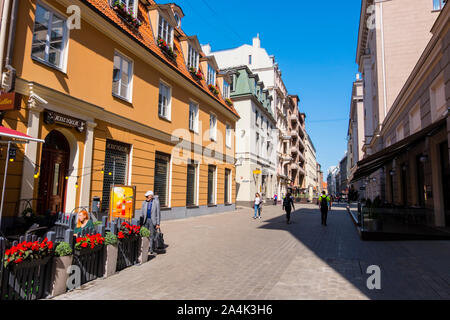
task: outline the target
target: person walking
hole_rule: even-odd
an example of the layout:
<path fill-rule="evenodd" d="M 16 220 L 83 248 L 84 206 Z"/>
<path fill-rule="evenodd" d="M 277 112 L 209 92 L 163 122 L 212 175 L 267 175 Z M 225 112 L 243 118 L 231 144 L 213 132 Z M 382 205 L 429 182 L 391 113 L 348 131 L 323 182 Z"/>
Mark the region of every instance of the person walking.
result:
<path fill-rule="evenodd" d="M 254 219 L 257 219 L 259 215 L 259 219 L 261 219 L 261 207 L 262 201 L 261 197 L 259 193 L 257 193 L 255 194 L 254 207 Z"/>
<path fill-rule="evenodd" d="M 277 194 L 275 194 L 274 197 L 274 203 L 273 203 L 276 207 L 277 203 L 277 199 L 278 201 Z"/>
<path fill-rule="evenodd" d="M 154 245 L 157 230 L 160 229 L 160 218 L 161 220 L 160 204 L 158 196 L 154 196 L 153 191 L 149 191 L 145 194 L 146 200 L 142 204 L 140 219 L 141 221 L 141 225 L 145 226 L 150 232 L 150 243 L 149 252 L 152 254 L 155 248 Z"/>
<path fill-rule="evenodd" d="M 322 191 L 322 194 L 319 199 L 319 206 L 321 213 L 321 217 L 322 225 L 327 226 L 327 217 L 329 209 L 331 209 L 331 201 L 330 197 L 326 195 L 325 191 Z"/>
<path fill-rule="evenodd" d="M 285 197 L 283 201 L 283 209 L 285 210 L 286 214 L 287 224 L 290 224 L 290 217 L 292 209 L 296 210 L 295 209 L 293 198 L 290 193 L 291 192 L 288 192 Z"/>

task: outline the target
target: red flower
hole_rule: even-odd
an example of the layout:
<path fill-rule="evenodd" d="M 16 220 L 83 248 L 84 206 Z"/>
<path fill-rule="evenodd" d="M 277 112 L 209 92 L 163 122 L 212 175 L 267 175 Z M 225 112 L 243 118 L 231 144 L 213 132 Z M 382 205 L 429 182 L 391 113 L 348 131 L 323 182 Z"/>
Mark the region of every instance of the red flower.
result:
<path fill-rule="evenodd" d="M 8 249 L 5 251 L 5 256 L 6 256 L 10 255 L 11 251 L 12 250 Z"/>
<path fill-rule="evenodd" d="M 17 264 L 23 261 L 23 259 L 22 258 L 18 258 L 15 262 Z"/>
<path fill-rule="evenodd" d="M 119 232 L 118 234 L 118 238 L 121 239 L 125 238 L 124 237 L 124 236 L 123 232 Z"/>
<path fill-rule="evenodd" d="M 81 244 L 81 247 L 86 248 L 88 246 L 87 242 L 85 242 Z"/>
<path fill-rule="evenodd" d="M 50 249 L 50 251 L 53 247 L 53 243 L 51 241 L 49 242 L 48 243 L 48 249 Z"/>

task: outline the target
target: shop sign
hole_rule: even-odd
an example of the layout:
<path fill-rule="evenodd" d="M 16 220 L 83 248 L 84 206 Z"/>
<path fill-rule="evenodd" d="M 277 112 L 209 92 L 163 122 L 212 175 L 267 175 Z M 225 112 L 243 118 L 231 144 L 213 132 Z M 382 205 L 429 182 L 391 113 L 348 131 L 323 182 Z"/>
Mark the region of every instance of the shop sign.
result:
<path fill-rule="evenodd" d="M 111 187 L 110 196 L 110 210 L 109 215 L 112 222 L 116 218 L 120 218 L 125 219 L 130 221 L 134 216 L 135 209 L 136 187 L 134 186 L 128 186 L 120 185 L 118 186 Z"/>
<path fill-rule="evenodd" d="M 107 149 L 112 150 L 118 151 L 121 152 L 128 154 L 129 154 L 130 150 L 129 146 L 122 144 L 116 143 L 113 141 L 109 141 L 108 139 L 106 146 Z"/>
<path fill-rule="evenodd" d="M 84 131 L 86 126 L 86 122 L 82 120 L 65 115 L 52 111 L 46 110 L 45 113 L 44 118 L 44 122 L 48 124 L 52 124 L 56 123 L 60 124 L 74 128 L 81 133 L 82 132 Z"/>
<path fill-rule="evenodd" d="M 255 170 L 254 169 L 253 174 L 259 175 L 263 172 L 260 170 Z"/>
<path fill-rule="evenodd" d="M 8 93 L 4 93 L 0 94 L 0 110 L 3 111 L 15 110 L 19 110 L 21 105 L 21 95 L 15 92 L 12 92 Z"/>

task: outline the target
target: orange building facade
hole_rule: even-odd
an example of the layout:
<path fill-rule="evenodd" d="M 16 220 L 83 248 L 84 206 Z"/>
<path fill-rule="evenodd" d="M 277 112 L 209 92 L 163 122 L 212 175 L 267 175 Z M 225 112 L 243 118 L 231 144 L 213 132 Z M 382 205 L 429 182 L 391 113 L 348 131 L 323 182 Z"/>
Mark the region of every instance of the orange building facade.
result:
<path fill-rule="evenodd" d="M 8 172 L 3 220 L 7 225 L 22 212 L 28 202 L 37 213 L 70 212 L 80 207 L 91 207 L 93 198 L 100 198 L 100 212 L 108 212 L 110 204 L 110 192 L 113 185 L 128 185 L 136 187 L 136 210 L 139 211 L 146 191 L 153 190 L 159 197 L 162 208 L 162 219 L 172 219 L 235 210 L 235 149 L 234 128 L 239 116 L 230 101 L 222 97 L 228 81 L 217 73 L 216 63 L 203 55 L 196 36 L 188 36 L 181 30 L 182 9 L 174 4 L 162 5 L 151 1 L 125 0 L 119 1 L 97 0 L 70 1 L 66 0 L 19 0 L 11 65 L 16 71 L 14 92 L 22 95 L 21 109 L 4 112 L 2 125 L 44 140 L 44 144 L 31 143 L 17 146 L 16 160 L 11 164 Z M 1 168 L 7 153 L 2 149 Z M 15 8 L 10 8 L 11 18 Z"/>

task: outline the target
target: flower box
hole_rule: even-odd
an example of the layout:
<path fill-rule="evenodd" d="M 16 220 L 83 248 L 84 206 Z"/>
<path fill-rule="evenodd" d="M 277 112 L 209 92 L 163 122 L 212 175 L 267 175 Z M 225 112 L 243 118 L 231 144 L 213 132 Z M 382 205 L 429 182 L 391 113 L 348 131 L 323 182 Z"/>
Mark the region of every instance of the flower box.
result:
<path fill-rule="evenodd" d="M 73 255 L 68 255 L 70 256 L 56 257 L 54 258 L 53 262 L 51 288 L 51 296 L 54 297 L 63 294 L 67 291 L 67 281 L 69 276 L 67 272 L 69 267 L 72 265 Z"/>
<path fill-rule="evenodd" d="M 127 8 L 126 7 L 124 3 L 118 0 L 116 0 L 113 5 L 113 9 L 131 26 L 136 29 L 137 29 L 142 25 L 142 21 L 137 18 L 134 17 L 134 14 L 132 10 Z"/>
<path fill-rule="evenodd" d="M 225 101 L 228 106 L 232 106 L 233 104 L 232 100 L 228 98 L 226 98 Z"/>
<path fill-rule="evenodd" d="M 43 258 L 30 260 L 24 261 L 18 264 L 10 264 L 8 267 L 11 271 L 16 272 L 20 270 L 36 268 L 37 267 L 47 264 L 51 258 L 51 256 L 47 256 Z"/>
<path fill-rule="evenodd" d="M 105 249 L 106 250 L 105 259 L 105 266 L 104 277 L 109 277 L 115 274 L 117 269 L 118 248 L 118 246 L 116 245 L 107 245 Z"/>
<path fill-rule="evenodd" d="M 175 60 L 177 56 L 173 49 L 170 45 L 166 43 L 167 42 L 159 37 L 158 36 L 157 44 L 158 46 L 163 52 L 164 53 L 172 59 Z"/>
<path fill-rule="evenodd" d="M 117 266 L 116 271 L 120 271 L 126 268 L 138 263 L 140 251 L 141 241 L 141 237 L 136 235 L 130 236 L 125 238 L 119 239 L 118 248 L 118 253 Z"/>
<path fill-rule="evenodd" d="M 147 237 L 142 237 L 141 242 L 139 257 L 138 260 L 140 264 L 145 263 L 149 260 L 148 259 L 150 244 L 150 239 Z"/>
<path fill-rule="evenodd" d="M 215 95 L 217 96 L 219 94 L 219 90 L 218 90 L 217 86 L 215 86 L 211 84 L 209 84 L 208 87 L 211 92 Z"/>
<path fill-rule="evenodd" d="M 194 78 L 198 81 L 204 80 L 203 79 L 203 75 L 200 69 L 196 70 L 195 68 L 191 67 L 190 66 L 189 71 Z"/>

